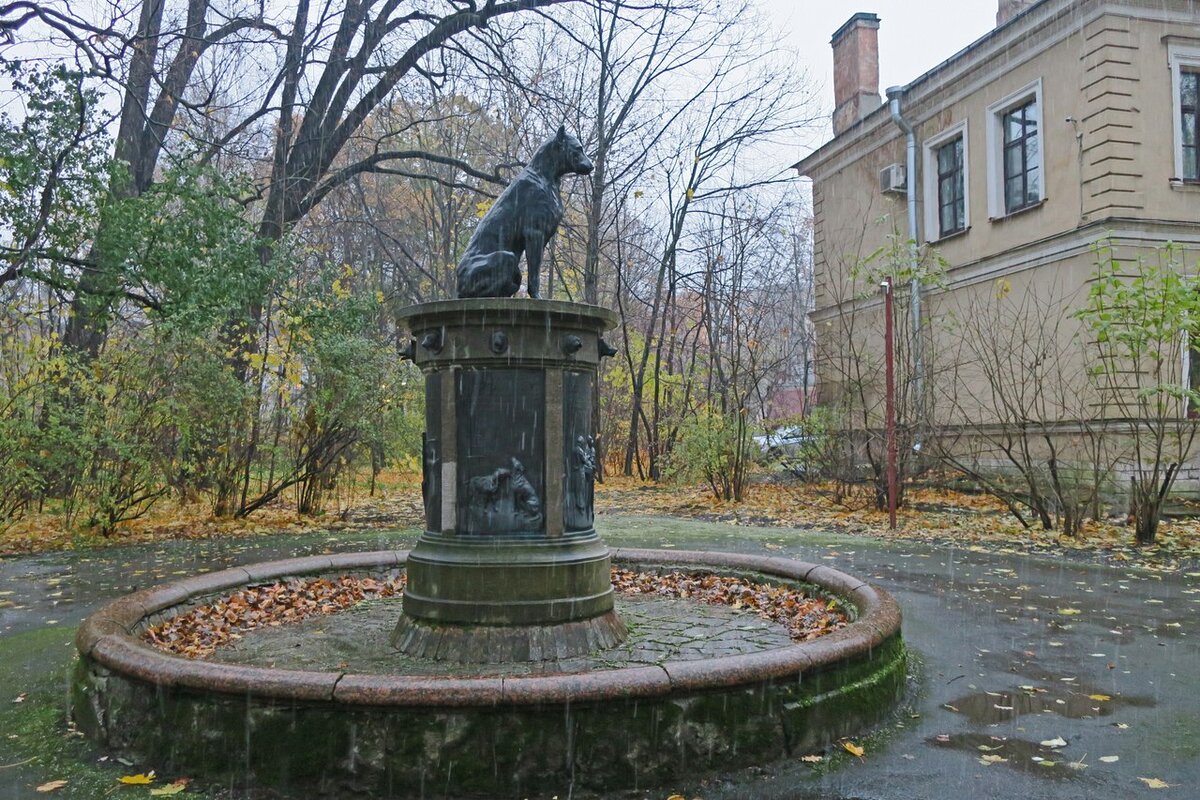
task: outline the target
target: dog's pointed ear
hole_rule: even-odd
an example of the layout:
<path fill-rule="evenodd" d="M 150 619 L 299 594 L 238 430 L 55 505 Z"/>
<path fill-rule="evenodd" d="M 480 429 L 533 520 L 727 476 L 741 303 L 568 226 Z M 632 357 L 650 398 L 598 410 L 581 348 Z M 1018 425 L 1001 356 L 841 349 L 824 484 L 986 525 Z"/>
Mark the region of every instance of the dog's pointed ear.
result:
<path fill-rule="evenodd" d="M 565 124 L 561 124 L 557 132 L 556 138 L 559 143 L 564 142 L 566 138 Z"/>

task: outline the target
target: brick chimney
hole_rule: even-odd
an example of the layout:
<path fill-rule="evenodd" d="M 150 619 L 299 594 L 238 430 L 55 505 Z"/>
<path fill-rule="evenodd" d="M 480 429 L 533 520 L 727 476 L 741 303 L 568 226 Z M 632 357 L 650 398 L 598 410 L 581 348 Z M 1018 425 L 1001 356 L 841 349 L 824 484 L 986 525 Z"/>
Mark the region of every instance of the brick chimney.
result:
<path fill-rule="evenodd" d="M 1028 8 L 1036 4 L 1040 0 L 999 0 L 998 8 L 996 16 L 996 22 L 997 28 Z"/>
<path fill-rule="evenodd" d="M 882 104 L 879 91 L 878 39 L 879 17 L 872 13 L 859 12 L 855 14 L 834 33 L 831 42 L 833 51 L 835 105 L 832 120 L 834 136 L 839 135 Z"/>

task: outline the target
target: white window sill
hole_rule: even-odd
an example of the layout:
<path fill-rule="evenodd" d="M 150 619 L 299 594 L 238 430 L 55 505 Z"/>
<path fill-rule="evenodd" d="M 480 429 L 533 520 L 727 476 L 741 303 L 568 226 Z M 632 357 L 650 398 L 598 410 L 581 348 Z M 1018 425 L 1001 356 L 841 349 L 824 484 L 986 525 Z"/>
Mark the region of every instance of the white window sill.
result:
<path fill-rule="evenodd" d="M 972 229 L 969 225 L 959 230 L 943 235 L 940 237 L 935 239 L 931 239 L 926 242 L 928 244 L 938 244 L 964 236 Z"/>
<path fill-rule="evenodd" d="M 1186 181 L 1176 178 L 1169 179 L 1170 188 L 1173 190 L 1187 192 L 1200 192 L 1200 181 Z"/>
<path fill-rule="evenodd" d="M 1001 216 L 990 217 L 989 221 L 995 223 L 1002 222 L 1040 208 L 1047 202 L 1047 198 L 1044 197 L 1034 203 Z"/>

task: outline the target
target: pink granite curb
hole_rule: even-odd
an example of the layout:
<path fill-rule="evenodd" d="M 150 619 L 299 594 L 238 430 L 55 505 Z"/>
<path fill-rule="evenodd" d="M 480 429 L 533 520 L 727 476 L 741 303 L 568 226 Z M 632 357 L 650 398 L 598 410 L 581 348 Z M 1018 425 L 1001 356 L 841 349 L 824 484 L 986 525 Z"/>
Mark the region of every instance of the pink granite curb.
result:
<path fill-rule="evenodd" d="M 844 628 L 817 639 L 761 653 L 569 674 L 466 678 L 363 674 L 271 669 L 182 658 L 165 653 L 133 635 L 146 617 L 185 602 L 251 583 L 335 570 L 388 569 L 404 566 L 408 551 L 381 551 L 290 559 L 219 571 L 144 590 L 110 603 L 85 619 L 74 640 L 80 655 L 109 670 L 151 685 L 286 701 L 315 701 L 354 706 L 448 708 L 547 705 L 692 694 L 790 680 L 864 657 L 900 633 L 901 612 L 887 592 L 831 567 L 774 557 L 695 551 L 613 549 L 613 563 L 646 567 L 747 571 L 818 586 L 846 599 L 854 608 L 854 621 Z"/>

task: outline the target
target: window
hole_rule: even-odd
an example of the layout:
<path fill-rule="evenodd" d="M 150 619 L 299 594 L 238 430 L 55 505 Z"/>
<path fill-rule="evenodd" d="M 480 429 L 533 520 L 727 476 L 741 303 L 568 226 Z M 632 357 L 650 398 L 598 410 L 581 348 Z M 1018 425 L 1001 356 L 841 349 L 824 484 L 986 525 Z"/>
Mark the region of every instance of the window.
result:
<path fill-rule="evenodd" d="M 924 175 L 925 237 L 927 241 L 934 241 L 966 230 L 969 226 L 969 183 L 967 127 L 964 121 L 928 139 L 925 144 L 923 170 Z"/>
<path fill-rule="evenodd" d="M 1173 176 L 1176 181 L 1200 184 L 1200 47 L 1187 47 L 1173 44 L 1169 49 L 1169 60 L 1172 78 L 1172 98 L 1174 129 L 1174 169 Z"/>
<path fill-rule="evenodd" d="M 963 157 L 963 139 L 959 137 L 936 150 L 937 165 L 939 234 L 943 236 L 962 230 L 965 226 L 964 222 Z"/>
<path fill-rule="evenodd" d="M 1182 358 L 1182 373 L 1186 381 L 1186 388 L 1192 391 L 1200 391 L 1200 353 L 1196 348 L 1195 343 L 1191 342 L 1185 332 L 1183 337 Z M 1189 396 L 1185 395 L 1183 400 L 1187 418 L 1200 418 L 1200 409 L 1191 403 Z"/>
<path fill-rule="evenodd" d="M 1184 181 L 1200 181 L 1200 158 L 1197 153 L 1200 149 L 1200 115 L 1197 110 L 1200 105 L 1200 71 L 1183 70 L 1180 75 L 1180 93 L 1179 100 L 1181 124 L 1180 134 L 1182 154 L 1181 176 Z"/>
<path fill-rule="evenodd" d="M 1030 100 L 1024 104 L 1003 114 L 1002 124 L 1003 134 L 1003 159 L 1004 205 L 1005 213 L 1011 213 L 1030 206 L 1040 201 L 1039 151 L 1038 112 L 1036 100 Z"/>
<path fill-rule="evenodd" d="M 1043 105 L 1040 79 L 988 107 L 989 215 L 995 219 L 1038 205 L 1045 199 L 1042 127 Z"/>

